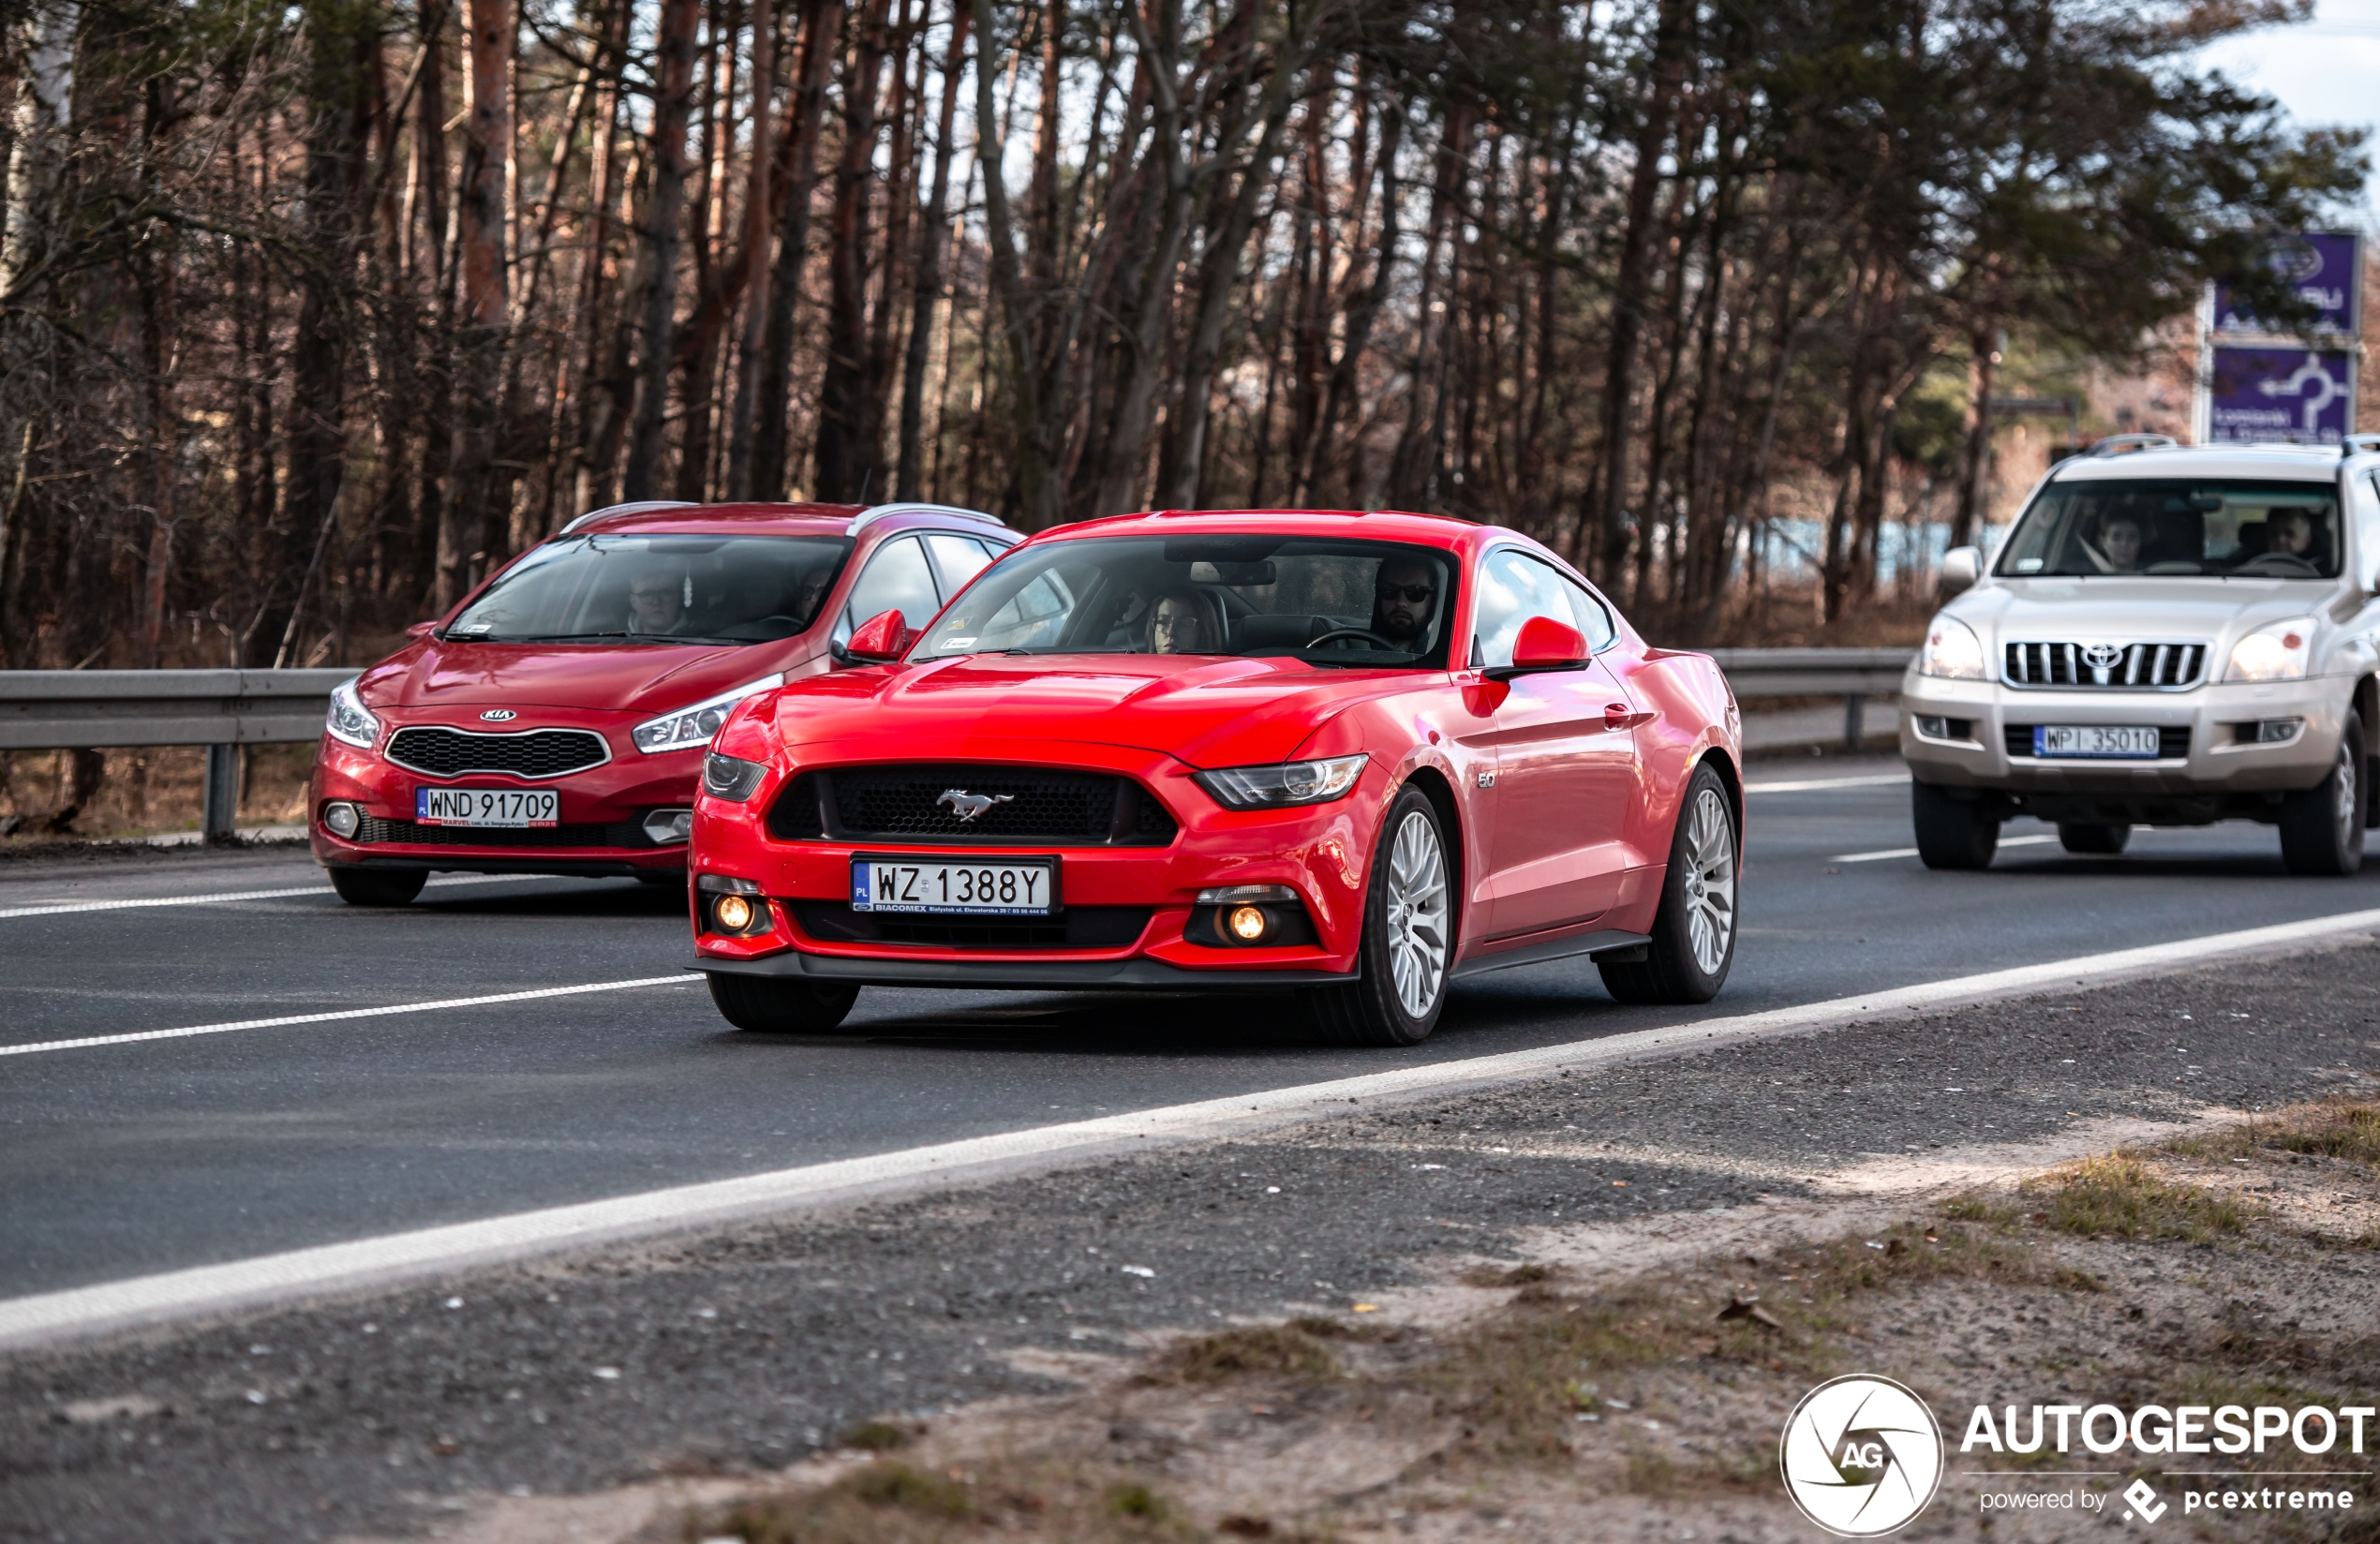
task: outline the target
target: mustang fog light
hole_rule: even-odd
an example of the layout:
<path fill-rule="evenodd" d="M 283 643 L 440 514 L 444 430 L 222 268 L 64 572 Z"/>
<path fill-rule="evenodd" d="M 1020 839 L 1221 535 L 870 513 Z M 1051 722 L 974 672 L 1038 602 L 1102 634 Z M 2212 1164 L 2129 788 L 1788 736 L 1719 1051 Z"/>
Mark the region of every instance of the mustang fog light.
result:
<path fill-rule="evenodd" d="M 692 811 L 689 808 L 657 809 L 646 814 L 641 824 L 645 834 L 655 845 L 673 845 L 687 842 L 691 837 Z"/>
<path fill-rule="evenodd" d="M 1234 938 L 1242 943 L 1255 943 L 1262 939 L 1269 928 L 1269 920 L 1261 908 L 1252 904 L 1242 904 L 1230 909 L 1226 914 L 1226 925 Z"/>
<path fill-rule="evenodd" d="M 360 829 L 362 815 L 355 804 L 343 801 L 334 801 L 325 806 L 322 816 L 322 824 L 332 834 L 343 839 L 352 839 Z"/>
<path fill-rule="evenodd" d="M 751 926 L 755 914 L 755 909 L 751 901 L 742 896 L 729 895 L 720 898 L 714 904 L 714 917 L 723 931 L 737 933 L 745 932 Z"/>
<path fill-rule="evenodd" d="M 712 931 L 733 936 L 749 936 L 768 932 L 772 925 L 769 910 L 755 881 L 706 872 L 697 877 L 696 889 L 706 896 L 705 910 Z"/>

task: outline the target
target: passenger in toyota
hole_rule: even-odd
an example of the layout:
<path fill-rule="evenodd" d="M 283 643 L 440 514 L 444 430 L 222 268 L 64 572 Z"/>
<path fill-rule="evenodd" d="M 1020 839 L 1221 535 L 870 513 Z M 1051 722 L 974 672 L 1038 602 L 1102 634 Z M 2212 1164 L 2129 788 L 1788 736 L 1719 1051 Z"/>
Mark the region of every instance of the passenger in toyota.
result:
<path fill-rule="evenodd" d="M 2101 545 L 2110 572 L 2135 572 L 2140 571 L 2143 543 L 2140 523 L 2131 515 L 2118 514 L 2105 519 L 2101 527 Z"/>

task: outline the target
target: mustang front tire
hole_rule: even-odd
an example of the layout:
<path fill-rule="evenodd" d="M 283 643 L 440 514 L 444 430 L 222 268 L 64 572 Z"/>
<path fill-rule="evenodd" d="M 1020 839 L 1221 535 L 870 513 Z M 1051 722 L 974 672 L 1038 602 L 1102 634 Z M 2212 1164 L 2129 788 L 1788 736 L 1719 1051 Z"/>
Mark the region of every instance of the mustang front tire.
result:
<path fill-rule="evenodd" d="M 1316 988 L 1309 994 L 1318 1032 L 1330 1044 L 1400 1047 L 1419 1044 L 1430 1034 L 1443 1008 L 1453 942 L 1450 869 L 1435 808 L 1421 791 L 1408 786 L 1392 805 L 1374 863 L 1360 951 L 1360 979 L 1346 986 Z"/>
<path fill-rule="evenodd" d="M 855 1005 L 859 989 L 857 986 L 826 986 L 809 982 L 710 972 L 705 974 L 713 1002 L 722 1016 L 738 1030 L 766 1033 L 825 1033 L 838 1027 Z"/>
<path fill-rule="evenodd" d="M 1730 972 L 1737 929 L 1738 841 L 1733 805 L 1720 776 L 1707 763 L 1697 769 L 1687 789 L 1673 834 L 1660 902 L 1642 961 L 1597 963 L 1606 989 L 1622 1002 L 1699 1004 L 1715 998 Z"/>
<path fill-rule="evenodd" d="M 335 893 L 348 904 L 365 907 L 387 908 L 407 905 L 420 894 L 427 879 L 425 870 L 333 868 L 328 870 Z"/>

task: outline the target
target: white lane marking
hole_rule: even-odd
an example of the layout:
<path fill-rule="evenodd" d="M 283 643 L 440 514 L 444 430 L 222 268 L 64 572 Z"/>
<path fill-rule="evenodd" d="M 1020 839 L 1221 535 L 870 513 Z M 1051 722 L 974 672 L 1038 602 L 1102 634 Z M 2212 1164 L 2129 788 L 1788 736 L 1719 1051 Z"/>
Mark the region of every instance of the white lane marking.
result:
<path fill-rule="evenodd" d="M 260 1018 L 160 1030 L 0 1046 L 0 1057 L 5 1057 L 218 1034 L 251 1030 L 416 1014 L 649 987 L 692 985 L 693 978 L 682 972 L 667 976 L 583 984 L 420 1002 Z"/>
<path fill-rule="evenodd" d="M 1837 855 L 1825 859 L 1828 863 L 1860 863 L 1918 856 L 1918 848 L 1909 847 Z M 2047 843 L 2060 839 L 2054 834 L 2001 838 L 1998 843 L 2000 848 Z"/>
<path fill-rule="evenodd" d="M 1353 1100 L 1443 1095 L 1465 1088 L 1723 1047 L 2059 987 L 2097 984 L 2231 958 L 2299 949 L 2380 929 L 2380 909 L 2363 911 L 1983 973 L 1784 1008 L 1532 1049 L 1430 1064 L 1023 1130 L 378 1237 L 0 1301 L 0 1348 L 41 1343 L 126 1327 L 286 1300 L 295 1296 L 379 1285 L 618 1239 L 663 1234 L 869 1195 L 908 1193 L 1150 1148 L 1303 1121 Z"/>
<path fill-rule="evenodd" d="M 1839 778 L 1746 783 L 1746 793 L 1806 792 L 1903 784 L 1911 780 L 1908 772 Z"/>
<path fill-rule="evenodd" d="M 168 906 L 191 906 L 333 893 L 329 883 L 300 886 L 176 896 L 62 902 L 0 909 L 0 920 L 34 916 Z M 469 885 L 517 882 L 553 877 L 534 874 L 458 875 L 428 880 L 427 887 Z"/>

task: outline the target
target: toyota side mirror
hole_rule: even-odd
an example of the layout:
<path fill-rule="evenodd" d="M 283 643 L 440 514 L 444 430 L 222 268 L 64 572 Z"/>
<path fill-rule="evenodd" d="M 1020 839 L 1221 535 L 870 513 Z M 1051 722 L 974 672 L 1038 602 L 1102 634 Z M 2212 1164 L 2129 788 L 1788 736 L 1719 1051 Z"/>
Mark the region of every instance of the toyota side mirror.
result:
<path fill-rule="evenodd" d="M 1586 662 L 1590 652 L 1582 634 L 1571 626 L 1550 617 L 1537 616 L 1525 620 L 1515 638 L 1511 664 L 1489 668 L 1484 674 L 1490 680 L 1505 680 L 1521 675 L 1579 668 Z"/>
<path fill-rule="evenodd" d="M 1965 591 L 1980 581 L 1983 568 L 1983 555 L 1979 547 L 1968 545 L 1954 548 L 1945 553 L 1941 562 L 1939 581 L 1941 593 L 1946 598 Z"/>
<path fill-rule="evenodd" d="M 897 660 L 905 653 L 915 636 L 907 626 L 902 612 L 893 608 L 873 616 L 855 630 L 842 650 L 846 656 L 858 662 L 885 662 Z"/>

